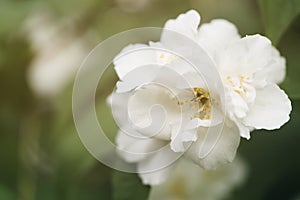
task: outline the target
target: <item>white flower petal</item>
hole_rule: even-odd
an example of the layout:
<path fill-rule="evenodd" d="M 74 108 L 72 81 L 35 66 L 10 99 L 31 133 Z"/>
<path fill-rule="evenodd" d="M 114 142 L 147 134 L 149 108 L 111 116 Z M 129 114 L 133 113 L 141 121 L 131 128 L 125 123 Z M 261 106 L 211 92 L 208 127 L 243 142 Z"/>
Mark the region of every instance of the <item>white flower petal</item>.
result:
<path fill-rule="evenodd" d="M 206 135 L 207 128 L 203 128 L 198 130 L 198 138 L 196 142 L 192 144 L 188 150 L 185 155 L 191 159 L 205 169 L 214 169 L 221 165 L 226 164 L 224 163 L 232 162 L 235 156 L 237 148 L 238 148 L 240 140 L 239 129 L 235 126 L 229 127 L 225 124 L 220 134 L 218 131 L 222 125 L 211 127 L 213 130 L 208 133 L 213 135 Z M 200 157 L 201 151 L 206 150 L 210 150 L 208 154 L 203 158 Z M 217 131 L 212 131 L 215 129 Z"/>
<path fill-rule="evenodd" d="M 134 45 L 130 45 L 126 47 L 116 56 L 114 60 L 115 70 L 120 79 L 122 80 L 125 75 L 129 72 L 138 67 L 139 67 L 151 64 L 159 64 L 157 61 L 156 56 L 156 52 L 148 46 L 144 44 L 136 44 Z"/>
<path fill-rule="evenodd" d="M 175 19 L 168 20 L 165 24 L 164 29 L 168 29 L 163 31 L 161 40 L 163 43 L 167 41 L 171 41 L 175 42 L 177 40 L 171 40 L 175 38 L 171 38 L 167 37 L 173 35 L 168 30 L 177 32 L 178 33 L 190 38 L 196 40 L 197 31 L 200 21 L 200 16 L 197 11 L 193 10 L 191 10 L 183 14 L 181 14 Z"/>
<path fill-rule="evenodd" d="M 136 162 L 140 161 L 144 159 L 148 156 L 152 154 L 150 153 L 158 150 L 166 144 L 164 141 L 149 138 L 147 139 L 138 138 L 131 136 L 127 134 L 122 131 L 119 131 L 117 137 L 116 136 L 116 141 L 118 153 L 125 161 L 130 162 Z"/>
<path fill-rule="evenodd" d="M 138 167 L 139 176 L 141 177 L 143 184 L 148 185 L 156 185 L 160 184 L 166 180 L 172 172 L 174 165 L 173 163 L 177 160 L 178 156 L 178 154 L 170 150 L 170 148 L 165 148 L 162 150 L 157 152 L 157 153 L 150 157 L 138 163 L 137 169 Z"/>
<path fill-rule="evenodd" d="M 273 63 L 277 56 L 274 53 L 274 49 L 271 44 L 270 40 L 262 36 L 257 34 L 252 36 L 247 36 L 233 43 L 226 48 L 220 53 L 216 59 L 216 62 L 223 76 L 237 76 L 242 75 L 250 77 L 253 77 L 254 74 L 269 67 Z"/>
<path fill-rule="evenodd" d="M 229 110 L 229 113 L 233 113 L 235 115 L 233 116 L 228 116 L 232 119 L 234 117 L 242 118 L 245 117 L 249 109 L 249 108 L 246 102 L 241 96 L 241 95 L 235 92 L 236 91 L 227 90 L 227 106 L 227 110 Z"/>
<path fill-rule="evenodd" d="M 173 166 L 168 166 L 170 167 L 166 167 L 160 170 L 155 171 L 150 173 L 139 173 L 140 178 L 141 178 L 144 185 L 158 185 L 164 182 L 170 175 L 173 169 Z M 141 162 L 140 164 L 139 162 L 139 167 L 142 168 L 143 168 L 142 166 L 143 162 Z"/>
<path fill-rule="evenodd" d="M 235 25 L 228 21 L 223 19 L 217 19 L 213 20 L 209 23 L 202 24 L 199 29 L 198 38 L 199 43 L 209 52 L 212 57 L 214 57 L 216 52 L 221 49 L 226 47 L 226 46 L 232 42 L 240 39 L 240 34 L 239 36 L 238 31 Z"/>
<path fill-rule="evenodd" d="M 272 55 L 273 61 L 269 63 L 269 65 L 262 70 L 256 73 L 255 75 L 255 79 L 258 80 L 264 80 L 264 78 L 266 82 L 270 82 L 274 83 L 279 84 L 284 80 L 286 73 L 286 61 L 284 57 L 281 57 L 277 49 L 273 47 L 272 48 Z"/>
<path fill-rule="evenodd" d="M 201 88 L 205 88 L 206 90 L 206 84 L 202 77 L 194 70 L 192 71 L 186 72 L 182 74 L 182 78 L 179 83 L 178 81 L 177 88 L 181 89 L 190 88 L 194 88 L 198 87 Z"/>
<path fill-rule="evenodd" d="M 170 145 L 171 149 L 175 152 L 183 152 L 187 149 L 186 148 L 184 144 L 186 142 L 196 141 L 197 139 L 197 130 L 195 129 L 193 130 L 186 131 L 182 131 L 178 134 L 179 133 L 172 133 L 172 139 Z"/>
<path fill-rule="evenodd" d="M 152 82 L 155 78 L 155 77 L 159 75 L 160 66 L 151 64 L 153 65 L 141 66 L 130 71 L 126 74 L 123 76 L 123 80 L 117 82 L 117 93 L 122 93 L 127 92 L 133 89 L 146 83 Z"/>
<path fill-rule="evenodd" d="M 184 152 L 188 146 L 189 143 L 186 142 L 193 142 L 197 140 L 197 129 L 200 127 L 210 127 L 215 126 L 221 123 L 222 123 L 224 117 L 221 113 L 219 109 L 217 108 L 212 107 L 213 113 L 214 114 L 211 119 L 207 120 L 205 119 L 195 118 L 191 120 L 186 120 L 190 118 L 190 117 L 183 115 L 183 119 L 181 122 L 181 126 L 179 131 L 178 129 L 180 128 L 176 128 L 175 124 L 172 129 L 171 145 L 171 149 L 176 152 Z M 189 113 L 186 110 L 185 113 Z M 179 126 L 178 124 L 177 127 Z"/>
<path fill-rule="evenodd" d="M 289 116 L 292 108 L 291 106 L 291 102 L 286 94 L 275 84 L 268 84 L 265 88 L 257 90 L 257 95 L 255 101 L 248 114 L 244 121 L 245 125 L 251 126 L 257 129 L 265 129 L 270 130 L 279 128 L 289 120 Z"/>
<path fill-rule="evenodd" d="M 168 66 L 162 67 L 160 68 L 158 73 L 153 82 L 154 82 L 163 86 L 167 88 L 173 92 L 176 93 L 176 89 L 174 89 L 174 85 L 175 86 L 183 79 L 180 73 L 179 73 L 174 65 L 174 63 L 170 64 L 166 65 Z"/>
<path fill-rule="evenodd" d="M 159 85 L 146 85 L 138 89 L 131 98 L 128 104 L 128 111 L 129 117 L 132 123 L 136 126 L 142 129 L 149 127 L 142 132 L 147 136 L 155 136 L 157 138 L 165 140 L 170 140 L 171 136 L 171 124 L 175 124 L 180 122 L 181 116 L 181 111 L 179 106 L 178 106 L 176 97 L 167 89 Z"/>
<path fill-rule="evenodd" d="M 128 113 L 128 109 L 127 106 L 123 106 L 128 104 L 128 101 L 132 93 L 128 92 L 129 93 L 115 93 L 115 92 L 110 95 L 109 102 L 108 102 L 112 109 L 112 113 L 115 120 L 119 127 L 124 127 L 129 125 Z"/>
<path fill-rule="evenodd" d="M 241 119 L 239 119 L 233 118 L 235 119 L 231 119 L 235 122 L 236 127 L 237 126 L 239 130 L 240 136 L 249 140 L 251 136 L 250 137 L 250 132 L 252 129 L 252 128 L 247 126 L 244 124 L 243 123 Z"/>

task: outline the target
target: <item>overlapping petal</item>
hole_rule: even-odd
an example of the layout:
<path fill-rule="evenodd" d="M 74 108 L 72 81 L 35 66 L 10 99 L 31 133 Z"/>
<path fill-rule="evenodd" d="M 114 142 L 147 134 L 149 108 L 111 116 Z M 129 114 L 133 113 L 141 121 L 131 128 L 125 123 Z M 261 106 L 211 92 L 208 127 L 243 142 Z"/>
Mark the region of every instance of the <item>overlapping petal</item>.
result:
<path fill-rule="evenodd" d="M 129 72 L 135 69 L 135 68 L 151 64 L 158 64 L 156 57 L 155 51 L 152 49 L 148 47 L 150 46 L 143 44 L 133 44 L 135 45 L 130 45 L 126 47 L 115 57 L 114 62 L 115 70 L 119 78 L 122 80 L 125 75 Z"/>
<path fill-rule="evenodd" d="M 205 23 L 200 26 L 198 34 L 198 41 L 205 50 L 210 54 L 212 58 L 215 58 L 217 52 L 224 48 L 226 48 L 229 44 L 238 40 L 241 38 L 235 25 L 226 20 L 220 19 L 217 19 L 213 20 L 209 23 Z"/>
<path fill-rule="evenodd" d="M 289 115 L 291 111 L 292 107 L 291 106 L 291 102 L 288 98 L 284 91 L 279 88 L 276 84 L 268 84 L 265 88 L 257 90 L 257 95 L 255 101 L 248 114 L 244 121 L 245 125 L 251 126 L 257 129 L 265 129 L 270 130 L 279 128 L 289 120 Z"/>
<path fill-rule="evenodd" d="M 174 162 L 179 158 L 179 154 L 178 154 L 174 152 L 169 148 L 163 148 L 165 149 L 159 151 L 146 159 L 143 160 L 139 162 L 137 167 L 138 169 L 139 175 L 141 178 L 144 184 L 149 185 L 157 185 L 165 181 L 172 172 L 174 166 Z"/>
<path fill-rule="evenodd" d="M 134 162 L 138 162 L 146 158 L 147 158 L 151 152 L 157 151 L 165 145 L 166 145 L 166 142 L 160 140 L 147 138 L 147 139 L 136 136 L 130 135 L 120 130 L 117 135 L 116 139 L 116 143 L 118 148 L 118 154 L 126 161 L 131 163 Z"/>
<path fill-rule="evenodd" d="M 228 125 L 226 122 L 221 130 L 218 126 L 223 126 L 223 124 L 214 127 L 210 127 L 210 129 L 216 129 L 216 131 L 211 131 L 210 134 L 212 135 L 207 135 L 207 128 L 200 128 L 198 131 L 198 137 L 197 141 L 193 144 L 191 146 L 188 150 L 185 155 L 189 158 L 191 158 L 194 162 L 198 164 L 205 169 L 214 169 L 223 164 L 231 162 L 234 158 L 240 141 L 240 137 L 238 128 L 233 124 Z M 205 155 L 202 155 L 203 152 L 209 152 Z"/>

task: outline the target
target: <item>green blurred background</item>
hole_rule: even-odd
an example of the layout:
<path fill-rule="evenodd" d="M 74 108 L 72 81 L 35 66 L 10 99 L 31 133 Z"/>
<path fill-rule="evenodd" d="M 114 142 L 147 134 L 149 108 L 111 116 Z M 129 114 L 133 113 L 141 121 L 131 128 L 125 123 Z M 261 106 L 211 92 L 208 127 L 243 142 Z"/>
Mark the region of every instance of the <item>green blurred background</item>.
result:
<path fill-rule="evenodd" d="M 136 175 L 116 172 L 95 160 L 82 145 L 76 132 L 72 116 L 72 87 L 76 71 L 89 51 L 100 42 L 116 33 L 133 28 L 150 26 L 162 27 L 165 21 L 192 8 L 198 10 L 202 17 L 202 22 L 207 22 L 214 18 L 224 18 L 236 24 L 241 35 L 260 33 L 269 37 L 287 59 L 287 79 L 282 85 L 292 100 L 293 108 L 290 122 L 280 129 L 272 132 L 262 131 L 253 131 L 251 141 L 242 140 L 238 151 L 248 165 L 248 176 L 243 185 L 233 190 L 227 199 L 300 199 L 300 100 L 300 41 L 300 0 L 133 0 L 62 0 L 43 1 L 33 0 L 0 0 L 0 173 L 0 200 L 21 199 L 29 200 L 76 199 L 145 199 L 150 187 L 143 186 Z M 97 104 L 99 121 L 113 137 L 117 130 L 105 101 L 117 79 L 112 69 L 106 73 L 102 84 L 107 85 L 106 89 L 101 87 L 97 92 Z"/>

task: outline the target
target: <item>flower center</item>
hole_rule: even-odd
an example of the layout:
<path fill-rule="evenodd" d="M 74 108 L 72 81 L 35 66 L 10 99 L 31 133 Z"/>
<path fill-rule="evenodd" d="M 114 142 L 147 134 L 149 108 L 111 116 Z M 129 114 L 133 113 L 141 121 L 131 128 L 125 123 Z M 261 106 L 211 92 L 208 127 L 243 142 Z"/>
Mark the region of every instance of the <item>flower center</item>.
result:
<path fill-rule="evenodd" d="M 191 99 L 187 99 L 183 101 L 178 101 L 178 104 L 181 108 L 182 112 L 185 112 L 184 108 L 187 108 L 191 114 L 190 118 L 192 119 L 197 118 L 204 120 L 206 119 L 206 120 L 211 118 L 211 100 L 209 92 L 202 88 L 200 88 L 196 87 L 198 88 L 193 88 L 193 96 Z"/>

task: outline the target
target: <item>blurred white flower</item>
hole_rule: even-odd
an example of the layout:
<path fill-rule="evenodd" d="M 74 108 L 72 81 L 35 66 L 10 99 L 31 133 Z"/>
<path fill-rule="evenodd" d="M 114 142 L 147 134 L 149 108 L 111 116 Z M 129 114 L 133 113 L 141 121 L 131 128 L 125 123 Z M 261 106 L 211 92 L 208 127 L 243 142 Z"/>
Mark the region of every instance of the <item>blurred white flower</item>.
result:
<path fill-rule="evenodd" d="M 116 71 L 120 79 L 117 84 L 114 109 L 121 129 L 116 140 L 120 155 L 128 162 L 137 162 L 138 170 L 144 183 L 153 185 L 163 182 L 169 175 L 177 164 L 169 166 L 167 161 L 174 160 L 178 154 L 184 152 L 184 156 L 192 160 L 205 169 L 214 169 L 223 164 L 233 161 L 241 137 L 250 138 L 250 131 L 256 129 L 273 129 L 278 128 L 288 121 L 291 110 L 291 103 L 287 96 L 277 85 L 285 78 L 285 61 L 267 38 L 257 35 L 242 38 L 238 35 L 236 27 L 225 20 L 215 20 L 198 28 L 200 21 L 200 16 L 196 11 L 192 10 L 180 15 L 176 19 L 167 21 L 159 43 L 137 44 L 126 47 L 114 61 Z M 172 54 L 151 48 L 156 47 L 175 50 L 179 48 L 200 58 L 205 58 L 201 54 L 194 55 L 192 46 L 187 46 L 183 39 L 165 30 L 174 31 L 187 37 L 204 48 L 212 60 L 220 75 L 225 91 L 225 102 L 217 100 L 218 93 L 222 92 L 222 88 L 207 89 L 202 78 L 198 75 L 194 69 Z M 159 109 L 152 113 L 152 108 L 157 104 L 165 108 L 165 113 Z M 164 151 L 160 150 L 170 143 L 170 147 Z M 203 155 L 202 149 L 209 150 Z M 130 122 L 134 123 L 134 128 L 130 127 Z M 155 123 L 157 126 L 145 128 Z M 140 137 L 152 137 L 147 140 Z M 182 84 L 183 79 L 189 84 Z M 225 111 L 221 108 L 225 103 Z M 164 127 L 160 131 L 157 127 Z M 148 82 L 156 85 L 147 85 Z M 154 172 L 153 169 L 162 169 Z M 205 67 L 211 67 L 205 63 Z"/>
<path fill-rule="evenodd" d="M 28 80 L 31 88 L 37 95 L 49 97 L 57 94 L 62 91 L 67 84 L 71 81 L 85 56 L 87 55 L 88 51 L 87 45 L 83 38 L 79 38 L 74 36 L 67 30 L 65 21 L 61 22 L 54 21 L 50 14 L 46 12 L 37 12 L 28 18 L 25 24 L 25 32 L 32 47 L 35 52 L 35 56 L 29 69 Z"/>
<path fill-rule="evenodd" d="M 237 157 L 230 165 L 223 166 L 215 170 L 210 171 L 201 169 L 200 167 L 184 159 L 181 159 L 176 167 L 173 171 L 171 176 L 165 182 L 160 185 L 152 187 L 150 192 L 149 199 L 150 200 L 162 199 L 167 200 L 187 200 L 185 199 L 194 200 L 202 199 L 209 200 L 216 200 L 223 199 L 229 196 L 231 191 L 241 186 L 247 177 L 247 167 L 243 160 Z"/>

